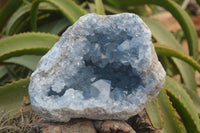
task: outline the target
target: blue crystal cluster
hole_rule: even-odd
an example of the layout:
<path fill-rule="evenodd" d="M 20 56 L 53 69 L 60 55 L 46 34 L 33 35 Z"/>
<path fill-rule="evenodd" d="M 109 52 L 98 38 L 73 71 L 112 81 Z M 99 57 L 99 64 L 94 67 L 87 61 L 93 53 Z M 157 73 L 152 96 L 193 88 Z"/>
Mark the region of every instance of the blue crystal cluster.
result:
<path fill-rule="evenodd" d="M 42 116 L 48 119 L 59 121 L 67 121 L 73 118 L 107 119 L 117 119 L 124 120 L 136 114 L 143 109 L 150 99 L 154 97 L 162 86 L 165 78 L 165 72 L 162 66 L 158 60 L 153 46 L 151 40 L 151 32 L 141 19 L 136 14 L 124 13 L 123 14 L 103 16 L 94 14 L 89 14 L 82 17 L 72 26 L 67 29 L 63 34 L 61 38 L 48 53 L 41 58 L 37 68 L 31 76 L 31 82 L 29 86 L 29 92 L 33 109 Z"/>

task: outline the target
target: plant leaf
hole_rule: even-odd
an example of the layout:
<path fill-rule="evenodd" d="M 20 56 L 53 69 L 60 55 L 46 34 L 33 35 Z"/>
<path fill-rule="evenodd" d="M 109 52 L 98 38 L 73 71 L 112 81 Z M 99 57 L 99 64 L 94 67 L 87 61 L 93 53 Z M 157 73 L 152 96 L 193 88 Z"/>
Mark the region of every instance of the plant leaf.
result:
<path fill-rule="evenodd" d="M 34 0 L 33 5 L 32 3 L 31 14 L 31 21 L 32 29 L 35 30 L 36 30 L 37 26 L 37 18 L 38 6 L 40 2 L 47 2 L 58 8 L 69 20 L 70 21 L 73 23 L 83 15 L 85 14 L 85 11 L 73 1 L 71 0 Z"/>
<path fill-rule="evenodd" d="M 93 3 L 88 3 L 88 5 L 90 13 L 92 13 L 96 11 L 95 6 L 95 4 Z"/>
<path fill-rule="evenodd" d="M 164 123 L 160 108 L 158 104 L 158 102 L 156 98 L 152 100 L 146 107 L 146 111 L 154 128 L 159 129 L 163 128 L 164 124 L 163 126 Z"/>
<path fill-rule="evenodd" d="M 172 106 L 171 102 L 169 100 L 168 96 L 166 94 L 164 89 L 160 89 L 162 90 L 160 91 L 157 97 L 159 106 L 161 107 L 161 111 L 164 115 L 163 114 L 164 126 L 162 130 L 165 133 L 181 133 L 183 132 L 181 128 L 173 107 Z"/>
<path fill-rule="evenodd" d="M 28 88 L 27 90 L 29 83 L 29 78 L 25 79 L 22 79 L 18 81 L 14 81 L 14 82 L 0 87 L 0 108 L 6 111 L 11 110 L 19 110 L 19 108 L 22 104 L 23 102 L 23 98 L 24 96 L 28 97 Z"/>
<path fill-rule="evenodd" d="M 197 111 L 200 116 L 200 98 L 198 94 L 193 90 L 188 88 L 185 88 L 187 92 L 190 96 L 190 97 L 193 101 L 195 105 Z"/>
<path fill-rule="evenodd" d="M 108 3 L 114 6 L 119 8 L 126 9 L 129 5 L 135 6 L 147 4 L 154 4 L 162 7 L 169 11 L 177 20 L 181 26 L 185 34 L 186 39 L 187 39 L 189 50 L 190 55 L 194 57 L 195 60 L 198 60 L 198 38 L 197 33 L 195 29 L 194 25 L 189 16 L 178 4 L 171 0 L 104 0 Z"/>
<path fill-rule="evenodd" d="M 6 75 L 7 74 L 7 70 L 4 66 L 0 66 L 0 79 Z"/>
<path fill-rule="evenodd" d="M 166 77 L 166 80 L 164 86 L 166 89 L 167 93 L 170 97 L 170 101 L 171 100 L 173 105 L 176 109 L 178 113 L 181 117 L 184 124 L 188 132 L 189 133 L 199 133 L 200 131 L 200 122 L 196 109 L 195 109 L 193 101 L 191 99 L 184 89 L 175 81 L 169 77 Z"/>
<path fill-rule="evenodd" d="M 152 33 L 155 38 L 159 43 L 173 46 L 180 50 L 184 51 L 184 50 L 180 44 L 171 33 L 172 32 L 170 32 L 157 20 L 150 19 L 145 17 L 142 17 L 143 20 L 147 25 L 150 29 Z"/>
<path fill-rule="evenodd" d="M 29 16 L 31 8 L 31 5 L 26 5 L 22 6 L 13 14 L 8 22 L 6 29 L 6 34 L 8 35 L 12 35 L 17 33 L 23 28 L 24 30 L 26 25 L 27 26 L 29 24 L 30 18 Z M 48 3 L 41 3 L 39 6 L 39 10 L 42 11 L 52 12 L 53 11 L 57 11 L 57 9 Z M 21 25 L 23 26 L 20 26 Z"/>
<path fill-rule="evenodd" d="M 24 34 L 20 34 L 5 38 L 0 40 L 0 61 L 2 61 L 11 57 L 19 56 L 21 55 L 30 54 L 39 55 L 44 54 L 54 45 L 57 40 L 58 42 L 59 37 L 55 35 L 43 33 L 22 33 Z"/>
<path fill-rule="evenodd" d="M 1 17 L 0 24 L 0 32 L 1 32 L 4 26 L 12 14 L 19 8 L 23 1 L 21 0 L 12 0 L 8 1 L 4 7 L 0 10 L 0 19 Z"/>
<path fill-rule="evenodd" d="M 199 72 L 200 72 L 200 66 L 192 57 L 188 56 L 181 51 L 177 49 L 174 47 L 168 45 L 164 45 L 158 44 L 160 45 L 155 45 L 155 49 L 157 54 L 160 55 L 158 54 L 162 55 L 175 57 L 182 60 L 187 63 L 189 64 L 195 69 Z"/>
<path fill-rule="evenodd" d="M 177 41 L 171 33 L 167 30 L 166 29 L 160 22 L 153 20 L 145 18 L 143 18 L 144 21 L 148 26 L 150 28 L 153 35 L 160 44 L 164 44 L 173 46 L 180 50 L 184 51 L 180 44 Z M 196 87 L 195 76 L 194 76 L 195 74 L 193 68 L 186 63 L 178 59 L 174 58 L 172 58 L 172 59 L 176 65 L 180 73 L 187 88 L 188 88 L 192 89 L 196 91 Z"/>
<path fill-rule="evenodd" d="M 10 58 L 4 61 L 4 63 L 12 63 L 21 65 L 28 68 L 33 71 L 35 70 L 39 61 L 42 56 L 34 55 L 22 55 L 24 56 L 14 57 Z"/>
<path fill-rule="evenodd" d="M 95 0 L 96 13 L 100 15 L 105 15 L 105 12 L 102 0 Z"/>
<path fill-rule="evenodd" d="M 123 11 L 119 9 L 117 9 L 113 7 L 108 5 L 104 5 L 105 10 L 107 11 L 115 14 L 122 13 Z"/>
<path fill-rule="evenodd" d="M 9 35 L 10 35 L 14 34 L 16 30 L 15 30 L 19 25 L 19 24 L 23 22 L 27 16 L 28 14 L 29 16 L 28 12 L 30 11 L 30 7 L 29 5 L 25 5 L 25 6 L 20 7 L 12 16 L 8 22 L 6 29 L 6 34 Z"/>
<path fill-rule="evenodd" d="M 39 27 L 38 28 L 37 30 L 41 32 L 46 32 L 47 34 L 47 32 L 51 34 L 57 34 L 55 35 L 60 34 L 61 34 L 61 32 L 67 28 L 70 24 L 68 20 L 66 18 L 62 18 L 62 19 L 57 20 L 49 22 L 50 23 L 45 23 L 45 24 Z"/>

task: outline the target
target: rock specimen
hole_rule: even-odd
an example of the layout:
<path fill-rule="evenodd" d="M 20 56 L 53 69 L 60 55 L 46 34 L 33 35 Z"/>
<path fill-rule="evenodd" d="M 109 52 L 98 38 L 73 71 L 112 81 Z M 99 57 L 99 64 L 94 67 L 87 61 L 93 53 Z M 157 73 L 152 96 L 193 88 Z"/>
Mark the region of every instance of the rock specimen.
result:
<path fill-rule="evenodd" d="M 31 76 L 31 81 L 29 87 L 29 93 L 33 109 L 40 115 L 50 120 L 61 121 L 68 121 L 72 118 L 80 118 L 97 119 L 101 120 L 106 119 L 112 119 L 125 120 L 141 111 L 150 100 L 155 97 L 164 82 L 165 76 L 165 72 L 158 59 L 151 41 L 151 32 L 141 19 L 136 14 L 124 13 L 123 14 L 103 16 L 94 14 L 89 14 L 82 17 L 73 25 L 64 32 L 61 38 L 46 55 L 43 56 L 40 61 L 37 68 Z"/>
<path fill-rule="evenodd" d="M 136 133 L 129 124 L 124 121 L 108 120 L 103 121 L 101 120 L 92 120 L 78 119 L 74 119 L 66 123 L 60 123 L 54 122 L 56 123 L 46 121 L 42 121 L 36 125 L 32 127 L 30 131 L 27 133 Z M 143 124 L 142 128 L 143 130 L 144 125 Z M 146 130 L 149 131 L 148 127 Z"/>

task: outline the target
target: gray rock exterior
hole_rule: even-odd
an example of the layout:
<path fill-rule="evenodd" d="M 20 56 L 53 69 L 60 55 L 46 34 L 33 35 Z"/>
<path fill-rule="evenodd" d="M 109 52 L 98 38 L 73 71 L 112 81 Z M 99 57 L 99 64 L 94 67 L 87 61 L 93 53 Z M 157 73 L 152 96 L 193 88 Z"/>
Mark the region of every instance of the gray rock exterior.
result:
<path fill-rule="evenodd" d="M 83 16 L 73 25 L 66 30 L 62 35 L 60 39 L 47 54 L 42 57 L 36 70 L 32 73 L 29 87 L 29 91 L 32 107 L 38 114 L 50 120 L 67 122 L 72 118 L 80 118 L 97 119 L 101 120 L 106 119 L 112 119 L 125 120 L 139 113 L 152 98 L 156 96 L 164 83 L 166 74 L 162 66 L 158 60 L 151 39 L 151 33 L 149 29 L 137 15 L 128 13 L 124 13 L 122 14 L 102 16 L 103 15 L 89 14 Z"/>

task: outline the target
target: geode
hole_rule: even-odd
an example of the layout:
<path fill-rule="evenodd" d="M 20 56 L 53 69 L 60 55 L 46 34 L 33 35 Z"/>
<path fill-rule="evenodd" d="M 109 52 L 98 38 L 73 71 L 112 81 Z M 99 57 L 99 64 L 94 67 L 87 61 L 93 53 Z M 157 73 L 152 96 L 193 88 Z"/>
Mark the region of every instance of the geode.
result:
<path fill-rule="evenodd" d="M 60 39 L 47 54 L 42 57 L 36 69 L 31 76 L 31 81 L 29 87 L 29 91 L 32 107 L 38 114 L 50 120 L 59 121 L 68 121 L 72 118 L 77 118 L 100 119 L 98 120 L 109 119 L 125 120 L 135 115 L 140 112 L 151 99 L 157 95 L 165 80 L 165 76 L 166 74 L 156 55 L 151 39 L 151 33 L 146 25 L 137 15 L 129 13 L 121 13 L 123 14 L 111 15 L 104 15 L 88 14 L 83 16 L 63 33 Z"/>

